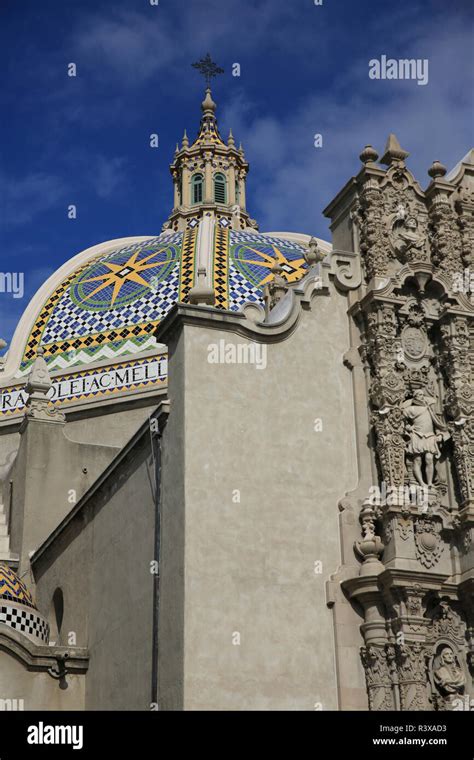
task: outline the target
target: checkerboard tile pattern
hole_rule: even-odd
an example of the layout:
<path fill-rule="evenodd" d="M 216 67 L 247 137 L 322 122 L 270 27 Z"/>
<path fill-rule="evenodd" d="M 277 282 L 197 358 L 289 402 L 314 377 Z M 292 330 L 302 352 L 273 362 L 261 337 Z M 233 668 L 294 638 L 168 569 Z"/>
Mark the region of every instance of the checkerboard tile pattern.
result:
<path fill-rule="evenodd" d="M 160 282 L 145 295 L 135 301 L 118 310 L 111 309 L 103 312 L 88 312 L 75 305 L 67 292 L 57 306 L 46 327 L 41 340 L 42 345 L 110 330 L 117 330 L 123 327 L 139 324 L 145 321 L 158 321 L 164 317 L 177 299 L 179 276 L 179 266 L 176 262 L 168 278 Z"/>
<path fill-rule="evenodd" d="M 232 262 L 229 269 L 229 309 L 232 311 L 240 311 L 245 304 L 250 302 L 264 305 L 263 294 L 262 290 L 257 288 L 247 280 Z"/>
<path fill-rule="evenodd" d="M 216 298 L 215 304 L 217 308 L 225 309 L 229 309 L 228 298 L 228 233 L 220 227 L 216 227 L 215 232 L 214 247 L 213 279 Z"/>
<path fill-rule="evenodd" d="M 187 301 L 188 294 L 194 284 L 195 266 L 195 254 L 197 235 L 197 229 L 192 229 L 185 232 L 182 246 L 181 265 L 180 278 L 179 301 L 183 302 Z"/>
<path fill-rule="evenodd" d="M 42 618 L 33 612 L 16 608 L 5 605 L 0 605 L 0 622 L 20 632 L 37 638 L 44 643 L 48 643 L 50 632 L 49 624 Z"/>
<path fill-rule="evenodd" d="M 254 279 L 252 283 L 232 254 L 229 256 L 229 285 L 228 308 L 233 311 L 239 311 L 248 302 L 257 303 L 263 305 L 263 288 L 256 284 L 270 273 L 268 266 L 264 268 L 256 264 L 246 263 L 247 270 Z M 252 258 L 258 261 L 258 255 L 255 251 L 264 251 L 268 255 L 273 253 L 272 246 L 284 252 L 288 262 L 301 259 L 305 251 L 304 247 L 294 242 L 252 232 L 234 231 L 227 231 L 229 248 L 236 246 L 241 246 L 247 244 L 252 247 L 253 251 L 249 252 L 248 258 Z M 283 266 L 283 276 L 285 276 L 285 270 Z M 262 262 L 266 261 L 262 256 Z"/>
<path fill-rule="evenodd" d="M 295 258 L 302 256 L 306 249 L 300 244 L 296 243 L 296 242 L 257 233 L 240 231 L 230 231 L 230 244 L 247 242 L 255 246 L 263 244 L 276 245 L 277 247 L 290 248 L 294 250 L 295 254 Z"/>

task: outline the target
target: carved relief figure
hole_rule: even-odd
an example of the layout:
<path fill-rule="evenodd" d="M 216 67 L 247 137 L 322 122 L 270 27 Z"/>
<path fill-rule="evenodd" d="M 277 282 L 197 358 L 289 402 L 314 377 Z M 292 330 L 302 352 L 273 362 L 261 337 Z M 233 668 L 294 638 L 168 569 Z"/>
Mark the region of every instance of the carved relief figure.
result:
<path fill-rule="evenodd" d="M 423 248 L 425 239 L 423 234 L 420 232 L 418 222 L 414 216 L 408 216 L 407 211 L 401 203 L 397 209 L 391 232 L 391 240 L 393 248 L 397 256 L 400 260 L 404 260 L 412 249 L 420 252 Z"/>
<path fill-rule="evenodd" d="M 439 665 L 433 672 L 433 679 L 436 686 L 442 695 L 445 696 L 463 693 L 466 680 L 463 672 L 456 659 L 453 649 L 449 646 L 445 646 L 441 651 L 439 659 Z"/>
<path fill-rule="evenodd" d="M 413 458 L 413 473 L 418 483 L 422 486 L 432 486 L 434 477 L 434 460 L 441 456 L 439 443 L 449 437 L 446 426 L 440 417 L 432 408 L 436 400 L 429 396 L 421 388 L 414 391 L 413 398 L 404 402 L 402 407 L 406 421 L 406 432 L 410 438 L 406 448 L 407 454 Z M 425 481 L 423 477 L 422 468 L 423 462 L 425 467 Z"/>

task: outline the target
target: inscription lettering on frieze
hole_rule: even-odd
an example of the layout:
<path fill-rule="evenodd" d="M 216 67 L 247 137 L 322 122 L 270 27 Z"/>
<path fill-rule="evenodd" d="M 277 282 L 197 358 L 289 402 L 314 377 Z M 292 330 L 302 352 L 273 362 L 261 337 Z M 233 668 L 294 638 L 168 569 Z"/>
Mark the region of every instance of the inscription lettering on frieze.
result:
<path fill-rule="evenodd" d="M 132 362 L 101 369 L 95 372 L 83 372 L 73 375 L 54 379 L 48 397 L 52 403 L 59 403 L 87 398 L 92 398 L 97 395 L 115 393 L 120 391 L 131 390 L 153 383 L 163 383 L 167 376 L 167 357 L 159 357 L 154 359 Z M 25 407 L 28 395 L 22 386 L 4 389 L 0 396 L 0 415 L 6 415 L 19 412 Z"/>

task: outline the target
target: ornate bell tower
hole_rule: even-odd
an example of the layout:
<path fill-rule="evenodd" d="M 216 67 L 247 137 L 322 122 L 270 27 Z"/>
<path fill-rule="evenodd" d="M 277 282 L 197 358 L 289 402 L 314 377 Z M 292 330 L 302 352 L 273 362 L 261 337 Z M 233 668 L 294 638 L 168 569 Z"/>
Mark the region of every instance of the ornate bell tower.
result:
<path fill-rule="evenodd" d="M 179 231 L 197 226 L 199 220 L 205 216 L 214 217 L 220 226 L 240 230 L 257 227 L 255 220 L 250 219 L 246 209 L 246 179 L 249 168 L 242 146 L 237 148 L 231 131 L 225 144 L 219 132 L 216 117 L 216 104 L 211 96 L 210 79 L 223 71 L 212 62 L 209 55 L 201 61 L 193 65 L 205 76 L 207 85 L 204 99 L 201 105 L 202 115 L 199 131 L 194 143 L 190 144 L 185 130 L 180 148 L 177 144 L 173 162 L 170 166 L 174 187 L 174 200 L 172 212 L 163 228 Z"/>

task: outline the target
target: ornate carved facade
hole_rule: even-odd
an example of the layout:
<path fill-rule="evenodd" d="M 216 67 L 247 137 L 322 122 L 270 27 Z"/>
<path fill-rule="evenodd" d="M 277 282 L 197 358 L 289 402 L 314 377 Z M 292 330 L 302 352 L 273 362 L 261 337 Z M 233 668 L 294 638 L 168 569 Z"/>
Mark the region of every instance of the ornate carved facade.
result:
<path fill-rule="evenodd" d="M 368 145 L 360 156 L 364 167 L 325 212 L 332 218 L 335 241 L 347 245 L 348 236 L 339 231 L 349 216 L 354 251 L 360 248 L 362 272 L 360 286 L 353 289 L 349 312 L 353 321 L 354 348 L 360 353 L 369 416 L 367 429 L 372 469 L 367 496 L 359 489 L 363 541 L 356 541 L 356 553 L 362 560 L 359 575 L 342 582 L 346 596 L 364 609 L 365 621 L 361 628 L 366 643 L 361 650 L 370 710 L 431 710 L 464 709 L 465 697 L 472 699 L 473 597 L 474 453 L 474 305 L 472 289 L 464 287 L 472 260 L 474 177 L 472 163 L 463 163 L 446 178 L 446 169 L 436 160 L 428 171 L 432 181 L 424 192 L 404 163 L 408 155 L 391 134 L 380 168 L 376 151 Z M 364 410 L 356 412 L 363 425 Z"/>

